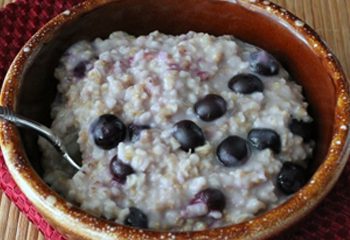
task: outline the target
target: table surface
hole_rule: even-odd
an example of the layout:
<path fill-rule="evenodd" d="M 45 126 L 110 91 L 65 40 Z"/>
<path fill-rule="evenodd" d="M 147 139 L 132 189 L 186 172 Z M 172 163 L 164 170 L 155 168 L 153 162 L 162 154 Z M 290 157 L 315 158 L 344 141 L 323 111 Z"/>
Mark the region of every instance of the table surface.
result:
<path fill-rule="evenodd" d="M 333 50 L 339 59 L 349 79 L 350 79 L 350 11 L 345 10 L 350 8 L 350 0 L 275 0 L 273 1 L 285 7 L 289 10 L 294 13 L 315 29 L 326 41 Z M 13 240 L 13 239 L 20 240 L 43 240 L 44 238 L 42 234 L 37 230 L 35 226 L 28 221 L 25 216 L 18 211 L 15 205 L 11 203 L 5 195 L 0 191 L 0 239 Z M 12 2 L 12 0 L 0 0 L 0 7 L 4 6 L 8 3 Z"/>

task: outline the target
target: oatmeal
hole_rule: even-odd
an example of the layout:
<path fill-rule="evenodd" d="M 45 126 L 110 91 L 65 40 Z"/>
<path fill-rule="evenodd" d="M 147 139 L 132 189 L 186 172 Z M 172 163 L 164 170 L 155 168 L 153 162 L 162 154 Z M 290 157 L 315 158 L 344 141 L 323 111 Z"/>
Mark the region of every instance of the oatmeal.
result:
<path fill-rule="evenodd" d="M 288 74 L 272 56 L 264 51 L 229 36 L 215 37 L 207 34 L 191 32 L 177 36 L 166 35 L 155 31 L 146 36 L 135 37 L 122 32 L 112 33 L 107 40 L 81 41 L 70 47 L 62 57 L 55 73 L 59 81 L 57 97 L 52 108 L 52 130 L 63 139 L 66 145 L 82 159 L 82 169 L 77 172 L 60 159 L 55 151 L 43 140 L 39 140 L 43 152 L 44 180 L 66 198 L 91 214 L 134 227 L 180 231 L 198 230 L 238 223 L 252 218 L 282 203 L 306 182 L 306 169 L 314 144 L 311 133 L 312 119 L 308 114 L 301 86 L 291 80 Z"/>

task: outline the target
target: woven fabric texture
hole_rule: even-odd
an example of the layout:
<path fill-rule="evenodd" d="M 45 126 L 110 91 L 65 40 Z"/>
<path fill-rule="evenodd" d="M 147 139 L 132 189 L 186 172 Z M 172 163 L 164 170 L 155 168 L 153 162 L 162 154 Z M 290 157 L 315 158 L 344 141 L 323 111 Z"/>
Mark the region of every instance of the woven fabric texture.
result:
<path fill-rule="evenodd" d="M 0 84 L 1 84 L 8 68 L 17 53 L 25 42 L 42 26 L 50 19 L 65 10 L 82 1 L 83 0 L 21 0 L 11 4 L 0 11 Z M 316 210 L 312 212 L 309 216 L 291 230 L 276 239 L 319 239 L 331 239 L 335 240 L 350 239 L 350 163 L 348 163 L 340 179 L 332 191 Z M 0 151 L 0 187 L 5 193 L 17 206 L 20 210 L 26 214 L 29 220 L 33 222 L 44 235 L 46 239 L 57 240 L 65 239 L 51 226 L 46 222 L 16 185 L 8 171 L 3 159 L 2 153 Z"/>

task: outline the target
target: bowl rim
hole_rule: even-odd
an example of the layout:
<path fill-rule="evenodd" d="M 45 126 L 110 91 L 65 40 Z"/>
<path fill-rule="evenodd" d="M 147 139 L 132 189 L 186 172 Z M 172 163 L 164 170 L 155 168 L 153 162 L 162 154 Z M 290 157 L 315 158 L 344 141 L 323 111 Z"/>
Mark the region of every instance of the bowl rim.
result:
<path fill-rule="evenodd" d="M 162 236 L 166 238 L 189 239 L 206 236 L 211 236 L 222 240 L 225 236 L 254 239 L 267 238 L 280 232 L 292 225 L 312 210 L 328 193 L 339 177 L 348 159 L 350 151 L 349 145 L 350 141 L 349 127 L 350 117 L 350 97 L 348 83 L 341 66 L 337 59 L 325 43 L 313 29 L 293 14 L 278 5 L 266 0 L 217 0 L 215 1 L 241 5 L 249 10 L 264 14 L 281 22 L 291 31 L 305 41 L 323 61 L 323 65 L 334 83 L 337 95 L 332 139 L 324 161 L 319 167 L 307 185 L 295 194 L 285 203 L 251 220 L 238 224 L 212 229 L 190 232 L 169 232 L 135 229 L 101 219 L 88 214 L 67 202 L 55 192 L 49 188 L 31 167 L 22 145 L 18 131 L 14 125 L 4 121 L 0 121 L 0 143 L 5 162 L 12 176 L 19 187 L 40 213 L 52 224 L 68 236 L 79 236 L 79 239 L 113 239 L 117 237 L 121 239 L 129 239 L 130 235 L 135 239 L 158 239 Z M 60 14 L 47 23 L 29 39 L 19 52 L 12 63 L 5 77 L 0 97 L 0 104 L 14 110 L 16 106 L 16 98 L 20 85 L 17 79 L 21 79 L 26 65 L 38 50 L 43 42 L 49 41 L 54 32 L 63 24 L 77 18 L 87 12 L 113 1 L 127 1 L 125 0 L 87 0 Z M 306 207 L 302 210 L 297 208 L 301 203 Z M 279 220 L 283 217 L 284 221 Z"/>

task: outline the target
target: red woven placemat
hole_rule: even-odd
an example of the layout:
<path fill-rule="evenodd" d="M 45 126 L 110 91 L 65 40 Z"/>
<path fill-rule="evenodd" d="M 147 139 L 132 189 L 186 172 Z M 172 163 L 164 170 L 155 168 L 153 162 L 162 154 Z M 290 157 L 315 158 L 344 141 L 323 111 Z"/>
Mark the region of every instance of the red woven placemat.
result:
<path fill-rule="evenodd" d="M 82 1 L 83 0 L 21 0 L 17 2 L 10 4 L 5 8 L 0 11 L 0 85 L 11 62 L 23 44 L 43 25 L 50 19 L 66 9 Z M 295 231 L 285 234 L 281 239 L 333 239 L 337 240 L 346 239 L 350 239 L 350 163 L 348 163 L 340 179 L 328 197 L 322 202 L 320 206 L 301 223 L 295 227 Z M 5 193 L 17 206 L 21 211 L 27 215 L 28 219 L 34 223 L 44 235 L 46 239 L 59 240 L 64 239 L 57 231 L 44 220 L 16 185 L 8 171 L 0 150 L 0 187 Z"/>

